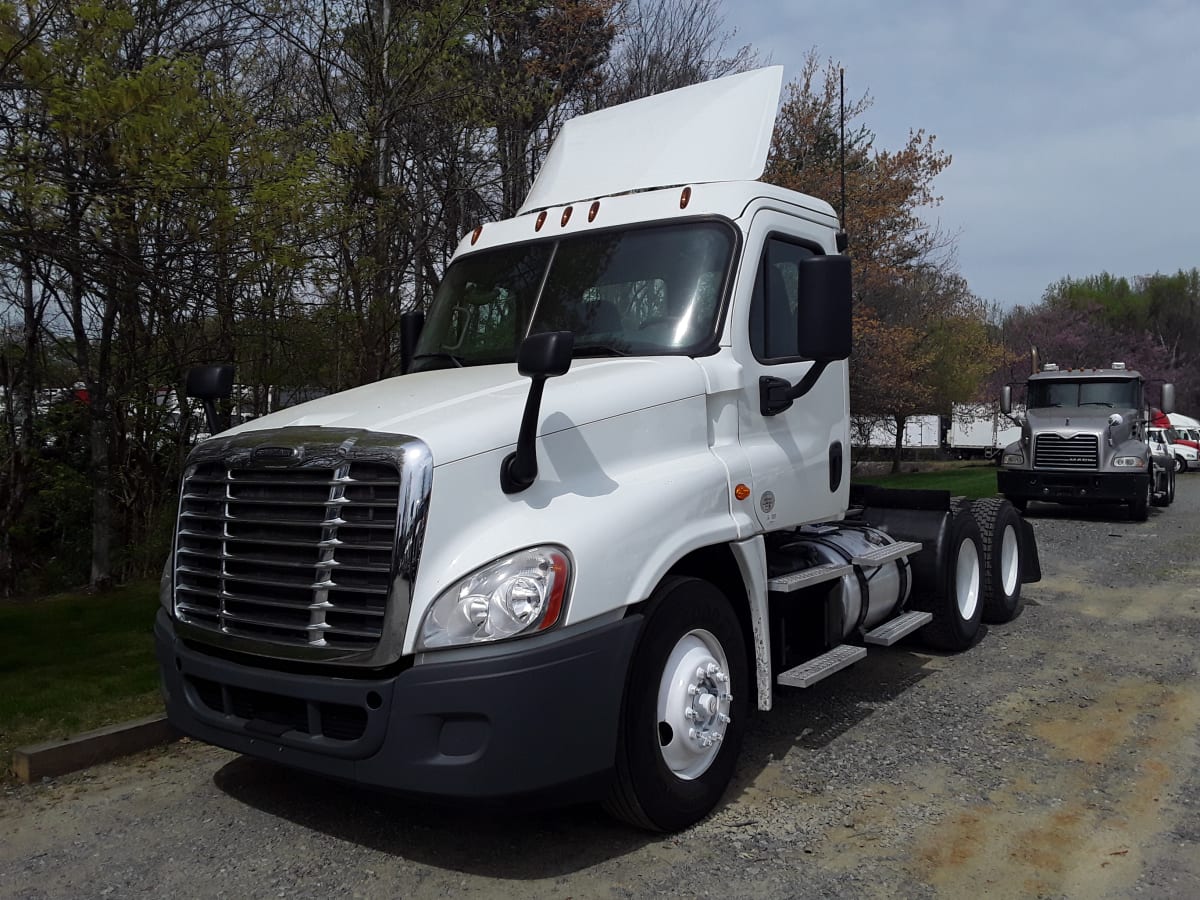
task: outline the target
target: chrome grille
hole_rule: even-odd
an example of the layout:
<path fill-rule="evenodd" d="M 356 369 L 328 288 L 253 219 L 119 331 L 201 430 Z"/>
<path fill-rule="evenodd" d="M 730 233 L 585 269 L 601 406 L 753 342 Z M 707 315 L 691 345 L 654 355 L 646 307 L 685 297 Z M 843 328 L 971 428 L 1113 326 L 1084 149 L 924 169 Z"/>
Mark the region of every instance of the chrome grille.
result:
<path fill-rule="evenodd" d="M 1045 468 L 1063 470 L 1099 470 L 1099 438 L 1092 434 L 1077 434 L 1068 438 L 1052 433 L 1038 434 L 1035 441 L 1034 462 L 1035 468 Z"/>
<path fill-rule="evenodd" d="M 311 466 L 276 467 L 211 460 L 197 463 L 186 473 L 181 499 L 175 558 L 175 611 L 181 621 L 232 635 L 279 643 L 348 650 L 370 650 L 381 639 L 393 573 L 401 504 L 401 474 L 394 462 L 324 458 Z"/>

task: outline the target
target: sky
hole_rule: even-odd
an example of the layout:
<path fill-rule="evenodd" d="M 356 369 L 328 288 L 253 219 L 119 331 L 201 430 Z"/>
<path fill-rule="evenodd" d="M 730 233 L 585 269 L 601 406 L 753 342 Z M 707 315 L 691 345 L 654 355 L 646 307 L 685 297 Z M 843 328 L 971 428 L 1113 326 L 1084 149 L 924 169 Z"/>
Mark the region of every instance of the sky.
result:
<path fill-rule="evenodd" d="M 860 120 L 875 132 L 878 149 L 899 149 L 911 129 L 925 129 L 954 160 L 933 185 L 944 202 L 926 216 L 957 236 L 958 265 L 975 293 L 1006 308 L 1037 303 L 1048 286 L 1059 279 L 1108 272 L 1126 277 L 1200 267 L 1200 3 L 1195 0 L 1043 0 L 1036 2 L 993 0 L 851 0 L 820 4 L 806 0 L 726 0 L 726 25 L 737 30 L 729 46 L 752 45 L 762 60 L 785 66 L 785 83 L 796 79 L 809 49 L 845 67 L 847 98 L 870 94 L 874 104 Z"/>

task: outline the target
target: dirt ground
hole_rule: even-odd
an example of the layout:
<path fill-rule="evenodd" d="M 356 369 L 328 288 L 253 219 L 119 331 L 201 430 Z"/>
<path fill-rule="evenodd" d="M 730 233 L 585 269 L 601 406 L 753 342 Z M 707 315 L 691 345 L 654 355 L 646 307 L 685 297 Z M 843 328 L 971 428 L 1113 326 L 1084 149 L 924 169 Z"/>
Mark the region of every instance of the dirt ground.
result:
<path fill-rule="evenodd" d="M 743 897 L 907 896 L 1200 897 L 1200 474 L 1181 476 L 1176 504 L 1141 523 L 1128 522 L 1120 509 L 1086 510 L 1033 505 L 1029 513 L 1040 541 L 1045 580 L 1025 588 L 1026 608 L 1013 623 L 990 627 L 976 646 L 961 655 L 932 654 L 915 643 L 884 650 L 806 691 L 781 691 L 774 711 L 757 717 L 747 738 L 737 781 L 715 814 L 684 834 L 663 837 L 630 831 L 591 806 L 551 811 L 436 809 L 354 790 L 189 742 L 40 785 L 9 789 L 0 800 L 0 896 L 25 898 L 166 896 L 295 897 L 644 897 L 660 895 Z"/>

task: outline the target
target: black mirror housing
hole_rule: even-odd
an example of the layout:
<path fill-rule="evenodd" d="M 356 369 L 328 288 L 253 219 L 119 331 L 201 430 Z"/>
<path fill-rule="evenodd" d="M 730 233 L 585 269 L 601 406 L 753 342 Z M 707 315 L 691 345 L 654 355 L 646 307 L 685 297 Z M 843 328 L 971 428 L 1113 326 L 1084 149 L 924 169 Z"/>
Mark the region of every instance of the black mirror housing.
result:
<path fill-rule="evenodd" d="M 229 398 L 232 394 L 235 369 L 233 365 L 209 365 L 191 368 L 187 373 L 185 387 L 186 396 L 202 400 L 211 400 Z"/>
<path fill-rule="evenodd" d="M 798 296 L 802 298 L 797 313 L 798 349 L 801 356 L 822 363 L 848 359 L 852 349 L 852 284 L 850 259 L 842 255 L 817 255 L 802 260 L 798 267 Z"/>
<path fill-rule="evenodd" d="M 1008 384 L 1002 387 L 1000 402 L 1000 409 L 1002 413 L 1006 415 L 1011 414 L 1012 408 L 1012 388 Z"/>
<path fill-rule="evenodd" d="M 1162 387 L 1161 402 L 1161 406 L 1162 412 L 1167 416 L 1175 411 L 1175 387 L 1173 383 L 1164 383 Z"/>
<path fill-rule="evenodd" d="M 569 370 L 572 359 L 574 335 L 571 331 L 536 333 L 527 337 L 522 343 L 519 349 L 517 362 L 519 374 L 529 377 L 543 376 L 548 377 L 561 376 Z"/>
<path fill-rule="evenodd" d="M 411 366 L 419 338 L 425 323 L 425 313 L 421 311 L 411 311 L 400 314 L 400 340 L 401 374 L 407 374 Z"/>

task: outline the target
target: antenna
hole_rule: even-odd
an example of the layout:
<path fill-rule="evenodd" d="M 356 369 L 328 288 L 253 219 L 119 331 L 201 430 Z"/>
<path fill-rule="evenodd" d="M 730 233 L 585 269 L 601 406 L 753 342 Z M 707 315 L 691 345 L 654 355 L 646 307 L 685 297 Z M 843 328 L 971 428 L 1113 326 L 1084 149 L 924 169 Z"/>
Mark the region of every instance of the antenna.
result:
<path fill-rule="evenodd" d="M 840 84 L 839 97 L 840 111 L 839 115 L 840 131 L 840 213 L 841 227 L 845 229 L 846 183 L 845 142 L 845 114 L 844 91 L 844 68 L 839 67 L 839 80 Z"/>

